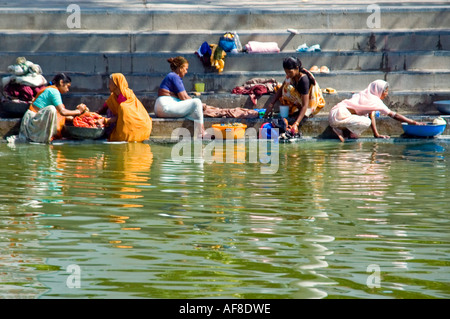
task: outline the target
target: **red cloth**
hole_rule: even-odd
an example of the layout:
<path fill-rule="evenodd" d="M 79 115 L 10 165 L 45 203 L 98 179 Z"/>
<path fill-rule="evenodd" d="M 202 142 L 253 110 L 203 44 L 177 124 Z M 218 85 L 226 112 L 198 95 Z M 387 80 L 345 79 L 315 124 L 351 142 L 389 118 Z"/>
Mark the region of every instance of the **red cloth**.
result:
<path fill-rule="evenodd" d="M 42 90 L 45 86 L 37 87 L 33 87 L 16 83 L 10 83 L 5 86 L 4 91 L 9 97 L 18 99 L 22 101 L 31 102 L 38 92 Z"/>
<path fill-rule="evenodd" d="M 236 87 L 232 90 L 232 94 L 236 94 L 249 95 L 252 101 L 253 105 L 257 105 L 257 99 L 261 97 L 263 95 L 268 93 L 268 90 L 266 86 L 262 84 L 257 84 L 251 87 Z"/>

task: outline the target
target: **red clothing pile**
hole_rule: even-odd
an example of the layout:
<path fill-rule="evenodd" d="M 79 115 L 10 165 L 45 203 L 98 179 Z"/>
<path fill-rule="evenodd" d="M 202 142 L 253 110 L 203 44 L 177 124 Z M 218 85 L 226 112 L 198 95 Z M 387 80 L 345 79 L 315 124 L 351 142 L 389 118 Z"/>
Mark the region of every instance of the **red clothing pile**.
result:
<path fill-rule="evenodd" d="M 276 90 L 279 85 L 277 81 L 273 79 L 254 78 L 246 82 L 243 86 L 239 86 L 234 88 L 231 93 L 236 94 L 249 95 L 250 99 L 255 107 L 257 105 L 257 101 L 262 95 L 267 94 L 271 94 Z"/>

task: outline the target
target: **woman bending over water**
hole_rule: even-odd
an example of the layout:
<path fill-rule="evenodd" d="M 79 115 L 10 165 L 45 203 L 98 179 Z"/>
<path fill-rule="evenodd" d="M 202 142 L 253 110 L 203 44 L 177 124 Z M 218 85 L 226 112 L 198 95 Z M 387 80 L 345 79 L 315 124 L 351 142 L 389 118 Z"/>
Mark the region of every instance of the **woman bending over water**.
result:
<path fill-rule="evenodd" d="M 70 77 L 63 73 L 56 75 L 47 87 L 41 91 L 37 95 L 22 119 L 19 135 L 19 139 L 39 143 L 49 143 L 54 139 L 61 138 L 63 128 L 67 117 L 78 116 L 89 110 L 84 104 L 79 104 L 75 110 L 67 110 L 63 104 L 61 95 L 66 93 L 70 90 L 71 82 Z"/>
<path fill-rule="evenodd" d="M 280 101 L 281 105 L 285 105 L 289 106 L 289 116 L 296 118 L 295 122 L 289 127 L 294 133 L 298 133 L 300 124 L 304 118 L 312 117 L 320 111 L 325 106 L 325 101 L 323 97 L 318 84 L 311 72 L 302 67 L 302 63 L 298 58 L 292 57 L 288 57 L 283 60 L 283 67 L 286 77 L 281 87 L 276 93 L 272 101 L 266 109 L 265 118 L 273 116 L 273 107 L 276 102 Z"/>
<path fill-rule="evenodd" d="M 149 138 L 152 130 L 152 121 L 146 109 L 136 96 L 132 90 L 128 87 L 128 83 L 124 75 L 120 73 L 115 73 L 110 76 L 109 84 L 110 96 L 105 103 L 109 111 L 110 118 L 108 120 L 108 125 L 112 131 L 109 136 L 109 141 L 141 142 Z"/>
<path fill-rule="evenodd" d="M 353 95 L 350 99 L 344 100 L 333 107 L 329 113 L 329 123 L 333 130 L 343 143 L 345 140 L 344 136 L 348 135 L 351 138 L 358 138 L 370 125 L 375 138 L 390 138 L 386 135 L 380 135 L 376 127 L 375 112 L 377 111 L 394 119 L 403 122 L 414 125 L 422 125 L 422 123 L 409 119 L 402 115 L 390 110 L 382 101 L 388 94 L 389 87 L 388 83 L 382 80 L 377 80 L 369 84 L 365 90 Z"/>

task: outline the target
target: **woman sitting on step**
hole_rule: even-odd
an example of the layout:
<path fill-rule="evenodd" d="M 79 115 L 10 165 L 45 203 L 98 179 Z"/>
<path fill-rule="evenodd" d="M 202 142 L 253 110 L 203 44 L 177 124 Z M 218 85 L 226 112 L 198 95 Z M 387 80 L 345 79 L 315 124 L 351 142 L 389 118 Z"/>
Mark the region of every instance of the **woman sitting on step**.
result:
<path fill-rule="evenodd" d="M 152 121 L 147 110 L 128 86 L 128 83 L 124 75 L 120 73 L 115 73 L 110 76 L 109 85 L 109 89 L 111 93 L 105 104 L 108 109 L 107 114 L 109 117 L 107 124 L 111 133 L 109 135 L 109 141 L 141 142 L 149 138 L 152 130 Z"/>
<path fill-rule="evenodd" d="M 22 118 L 19 134 L 19 140 L 24 140 L 39 143 L 49 143 L 54 139 L 61 138 L 63 128 L 67 117 L 78 116 L 89 110 L 84 104 L 79 104 L 75 110 L 67 110 L 62 101 L 61 94 L 67 93 L 71 85 L 71 78 L 64 73 L 60 73 L 55 76 L 48 86 L 38 93 L 27 111 Z"/>
<path fill-rule="evenodd" d="M 423 124 L 405 117 L 390 110 L 382 101 L 388 94 L 389 84 L 381 79 L 371 82 L 365 90 L 353 95 L 350 99 L 344 100 L 333 107 L 329 113 L 329 123 L 333 130 L 341 141 L 344 142 L 346 137 L 353 138 L 358 138 L 362 132 L 371 126 L 375 138 L 389 138 L 389 136 L 379 134 L 376 127 L 375 114 L 376 111 L 389 116 L 396 120 L 414 125 L 421 125 Z"/>
<path fill-rule="evenodd" d="M 184 57 L 178 56 L 167 60 L 170 64 L 171 71 L 163 80 L 160 85 L 158 92 L 158 97 L 155 102 L 155 113 L 157 117 L 165 118 L 186 118 L 191 120 L 197 124 L 195 128 L 195 137 L 201 137 L 205 136 L 204 121 L 204 117 L 254 118 L 257 118 L 259 115 L 257 111 L 243 108 L 223 109 L 206 105 L 198 98 L 191 98 L 187 93 L 183 83 L 183 77 L 187 74 L 189 66 L 188 62 Z"/>
<path fill-rule="evenodd" d="M 299 133 L 299 126 L 304 118 L 311 117 L 318 113 L 326 104 L 319 86 L 312 73 L 302 67 L 302 63 L 297 57 L 288 57 L 283 60 L 283 67 L 286 77 L 280 89 L 278 89 L 272 101 L 267 107 L 265 117 L 271 117 L 273 114 L 273 106 L 278 100 L 283 105 L 289 106 L 289 117 L 295 117 L 296 119 L 294 123 L 288 127 L 294 134 Z"/>

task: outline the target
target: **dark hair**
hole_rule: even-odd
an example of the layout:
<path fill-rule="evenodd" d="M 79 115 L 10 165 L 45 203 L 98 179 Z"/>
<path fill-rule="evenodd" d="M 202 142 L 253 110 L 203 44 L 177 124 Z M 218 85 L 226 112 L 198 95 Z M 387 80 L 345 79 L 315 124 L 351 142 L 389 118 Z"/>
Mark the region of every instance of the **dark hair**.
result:
<path fill-rule="evenodd" d="M 316 82 L 314 78 L 309 71 L 302 67 L 302 63 L 300 59 L 292 56 L 288 57 L 283 60 L 283 68 L 288 70 L 297 69 L 308 76 L 311 85 L 315 85 L 317 83 Z"/>
<path fill-rule="evenodd" d="M 179 67 L 183 66 L 183 65 L 188 63 L 187 59 L 181 56 L 177 56 L 179 57 L 174 57 L 170 58 L 167 60 L 170 64 L 170 67 L 172 71 L 174 71 L 178 69 Z"/>
<path fill-rule="evenodd" d="M 71 83 L 72 81 L 70 77 L 64 73 L 60 73 L 56 75 L 55 76 L 51 82 L 49 83 L 52 85 L 59 85 L 59 84 L 62 79 L 63 83 L 64 84 Z"/>

